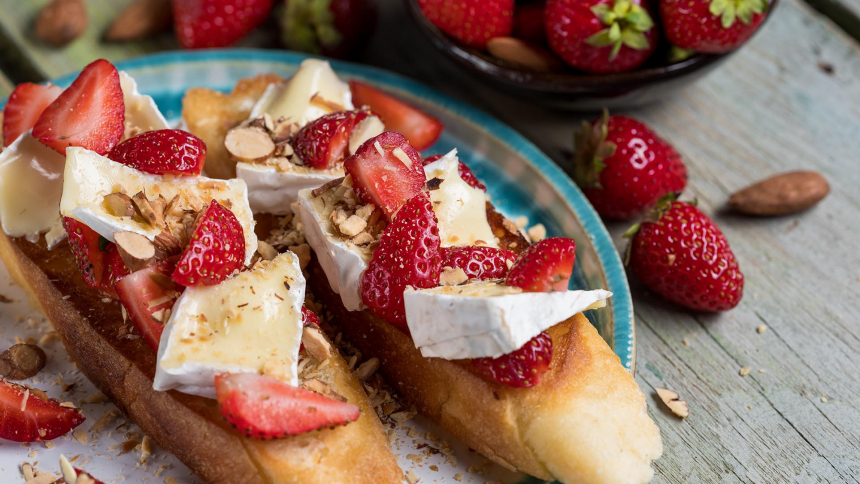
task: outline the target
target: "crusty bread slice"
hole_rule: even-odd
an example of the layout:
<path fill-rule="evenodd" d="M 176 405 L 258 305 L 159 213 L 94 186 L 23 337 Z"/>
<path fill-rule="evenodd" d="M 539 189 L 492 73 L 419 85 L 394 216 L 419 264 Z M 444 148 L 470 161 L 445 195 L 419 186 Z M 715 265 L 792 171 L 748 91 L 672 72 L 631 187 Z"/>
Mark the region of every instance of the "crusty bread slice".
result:
<path fill-rule="evenodd" d="M 341 304 L 340 297 L 331 290 L 321 266 L 314 259 L 309 266 L 310 286 L 316 297 L 333 315 L 338 327 L 363 356 L 380 358 L 383 375 L 407 402 L 475 450 L 503 466 L 544 479 L 553 479 L 572 484 L 636 484 L 648 482 L 654 475 L 649 463 L 661 455 L 662 445 L 659 430 L 647 413 L 645 397 L 620 361 L 586 318 L 579 314 L 549 329 L 554 351 L 551 367 L 539 384 L 531 388 L 513 388 L 486 380 L 467 362 L 422 357 L 406 333 L 365 311 L 349 312 Z"/>
<path fill-rule="evenodd" d="M 33 306 L 50 320 L 72 358 L 87 377 L 156 443 L 176 456 L 204 480 L 212 484 L 401 483 L 403 476 L 389 447 L 389 443 L 377 416 L 361 386 L 340 355 L 336 354 L 318 377 L 335 391 L 361 407 L 362 415 L 358 420 L 343 427 L 318 431 L 274 441 L 262 441 L 245 438 L 228 426 L 221 416 L 215 401 L 173 391 L 159 392 L 152 389 L 156 361 L 154 352 L 139 338 L 127 339 L 119 303 L 104 303 L 100 292 L 84 285 L 74 263 L 67 243 L 49 252 L 43 242 L 32 244 L 22 239 L 10 239 L 0 231 L 0 257 L 13 278 L 27 293 Z"/>
<path fill-rule="evenodd" d="M 275 74 L 264 74 L 251 78 L 241 79 L 230 93 L 226 94 L 206 88 L 192 88 L 187 91 L 183 101 L 182 115 L 189 131 L 203 140 L 207 147 L 207 155 L 204 169 L 209 177 L 227 179 L 236 177 L 236 162 L 229 157 L 224 145 L 224 141 L 228 131 L 249 117 L 253 106 L 270 84 L 284 82 L 283 78 Z"/>

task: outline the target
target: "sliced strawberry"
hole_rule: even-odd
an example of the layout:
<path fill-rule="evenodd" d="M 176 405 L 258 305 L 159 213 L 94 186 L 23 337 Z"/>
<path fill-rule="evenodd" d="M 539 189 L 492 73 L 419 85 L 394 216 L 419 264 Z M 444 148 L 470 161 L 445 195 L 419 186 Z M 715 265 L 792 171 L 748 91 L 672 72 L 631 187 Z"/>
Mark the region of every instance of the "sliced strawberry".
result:
<path fill-rule="evenodd" d="M 363 302 L 368 306 L 373 313 L 394 325 L 405 328 L 406 324 L 403 293 L 407 285 L 417 288 L 429 288 L 437 286 L 442 266 L 440 254 L 440 239 L 436 218 L 428 195 L 424 192 L 405 204 L 385 230 L 377 248 L 373 253 L 368 269 L 363 273 L 361 292 Z"/>
<path fill-rule="evenodd" d="M 85 283 L 91 287 L 99 288 L 103 277 L 106 253 L 100 249 L 100 235 L 78 220 L 68 217 L 63 217 L 63 225 L 67 233 L 70 246 L 81 274 Z"/>
<path fill-rule="evenodd" d="M 8 147 L 22 134 L 33 128 L 43 111 L 63 92 L 62 88 L 51 84 L 43 85 L 31 83 L 23 83 L 18 85 L 9 97 L 5 107 L 2 126 L 3 134 L 3 146 Z"/>
<path fill-rule="evenodd" d="M 90 474 L 80 469 L 75 468 L 76 476 L 78 478 L 77 482 L 81 482 L 80 478 L 83 476 L 89 478 L 88 484 L 104 484 L 103 482 L 95 478 Z"/>
<path fill-rule="evenodd" d="M 166 260 L 135 272 L 121 279 L 116 285 L 116 291 L 121 302 L 133 324 L 140 334 L 153 350 L 157 352 L 162 331 L 176 300 L 181 294 L 184 288 L 171 280 L 171 275 L 175 269 L 173 261 Z"/>
<path fill-rule="evenodd" d="M 254 373 L 242 373 L 240 374 L 222 374 L 215 377 L 216 394 L 221 413 L 231 426 L 246 436 L 259 439 L 271 439 L 304 433 L 324 428 L 333 428 L 357 420 L 361 414 L 357 405 L 339 401 L 301 388 L 294 387 L 278 380 Z"/>
<path fill-rule="evenodd" d="M 103 155 L 109 152 L 120 140 L 124 133 L 124 101 L 117 70 L 110 62 L 100 59 L 86 66 L 74 82 L 51 104 L 44 110 L 33 128 L 33 136 L 59 153 L 64 154 L 67 147 L 76 146 L 85 148 Z"/>
<path fill-rule="evenodd" d="M 207 151 L 205 143 L 201 139 L 186 131 L 175 129 L 164 129 L 153 131 L 145 132 L 121 142 L 110 151 L 107 158 L 147 173 L 162 175 L 167 174 L 182 176 L 196 176 L 200 175 L 204 165 Z"/>
<path fill-rule="evenodd" d="M 190 49 L 221 47 L 230 46 L 245 36 L 264 21 L 268 16 L 273 4 L 273 0 L 171 0 L 175 31 L 180 44 L 183 48 Z"/>
<path fill-rule="evenodd" d="M 0 380 L 0 438 L 17 442 L 35 442 L 52 440 L 67 433 L 84 422 L 85 418 L 78 409 L 61 406 L 58 401 L 47 398 L 43 392 L 12 383 L 4 380 Z"/>
<path fill-rule="evenodd" d="M 430 147 L 439 137 L 443 129 L 442 123 L 436 118 L 413 106 L 371 86 L 357 81 L 350 81 L 350 87 L 353 98 L 353 103 L 357 106 L 368 106 L 370 110 L 381 118 L 387 129 L 397 132 L 406 137 L 415 148 L 420 151 Z"/>
<path fill-rule="evenodd" d="M 575 252 L 576 246 L 573 239 L 555 237 L 542 240 L 530 246 L 521 253 L 506 277 L 506 285 L 522 288 L 526 292 L 540 292 L 567 291 L 575 260 Z"/>
<path fill-rule="evenodd" d="M 103 484 L 103 482 L 95 478 L 90 474 L 80 469 L 72 467 L 71 463 L 69 461 L 62 453 L 60 456 L 60 466 L 62 477 L 66 484 L 73 483 L 77 484 L 86 482 L 88 484 Z M 89 479 L 78 479 L 84 476 Z"/>
<path fill-rule="evenodd" d="M 460 178 L 473 188 L 477 188 L 486 192 L 486 186 L 478 180 L 478 179 L 467 165 L 459 160 L 458 171 Z M 426 158 L 423 161 L 424 166 L 434 162 L 445 156 L 441 154 L 437 154 Z"/>
<path fill-rule="evenodd" d="M 104 270 L 99 289 L 115 299 L 117 296 L 115 284 L 131 273 L 122 259 L 114 243 L 109 243 L 105 248 L 104 266 Z"/>
<path fill-rule="evenodd" d="M 309 325 L 319 327 L 320 325 L 320 320 L 317 314 L 305 306 L 302 307 L 303 326 L 307 326 Z"/>
<path fill-rule="evenodd" d="M 512 263 L 516 260 L 516 255 L 506 250 L 489 247 L 474 246 L 441 248 L 442 267 L 461 268 L 469 279 L 485 280 L 505 278 Z"/>
<path fill-rule="evenodd" d="M 366 110 L 346 111 L 332 113 L 321 117 L 309 123 L 298 132 L 293 141 L 292 146 L 304 165 L 317 169 L 326 169 L 334 167 L 339 163 L 345 160 L 348 154 L 350 136 L 355 126 L 369 115 Z"/>
<path fill-rule="evenodd" d="M 356 153 L 344 162 L 345 173 L 351 176 L 354 190 L 364 203 L 371 203 L 382 209 L 388 219 L 404 204 L 422 191 L 426 180 L 419 154 L 401 134 L 393 132 L 386 132 L 365 142 Z"/>
<path fill-rule="evenodd" d="M 512 353 L 495 358 L 488 358 L 472 359 L 473 363 L 484 375 L 497 382 L 512 387 L 531 387 L 538 384 L 543 374 L 549 369 L 552 358 L 553 347 L 551 338 L 546 332 L 542 332 L 519 349 Z"/>
<path fill-rule="evenodd" d="M 213 200 L 205 210 L 199 215 L 188 245 L 180 258 L 172 277 L 174 281 L 184 286 L 215 285 L 223 281 L 234 272 L 241 269 L 245 256 L 245 242 L 243 228 L 232 212 Z"/>

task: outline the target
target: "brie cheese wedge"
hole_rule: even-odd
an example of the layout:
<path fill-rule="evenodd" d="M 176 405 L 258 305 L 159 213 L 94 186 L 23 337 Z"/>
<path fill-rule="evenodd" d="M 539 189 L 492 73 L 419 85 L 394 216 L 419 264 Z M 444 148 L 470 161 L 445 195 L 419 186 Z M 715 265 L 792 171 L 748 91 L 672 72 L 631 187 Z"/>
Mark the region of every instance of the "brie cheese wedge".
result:
<path fill-rule="evenodd" d="M 67 149 L 66 163 L 59 206 L 61 215 L 75 218 L 91 228 L 100 235 L 113 242 L 113 233 L 121 231 L 130 231 L 138 233 L 152 240 L 161 232 L 161 228 L 153 227 L 138 217 L 116 216 L 108 209 L 104 201 L 106 195 L 119 192 L 131 197 L 142 191 L 150 201 L 156 199 L 161 195 L 168 203 L 177 195 L 181 207 L 199 211 L 205 203 L 214 199 L 232 211 L 243 228 L 245 243 L 245 264 L 249 264 L 259 244 L 254 231 L 255 222 L 248 202 L 247 189 L 244 181 L 238 179 L 216 180 L 203 177 L 171 177 L 168 181 L 165 176 L 144 173 L 82 148 L 72 147 Z"/>
<path fill-rule="evenodd" d="M 126 126 L 132 126 L 138 128 L 143 132 L 170 128 L 169 124 L 159 109 L 151 96 L 140 94 L 137 87 L 136 81 L 124 71 L 119 72 L 121 89 L 123 93 L 125 108 L 125 120 Z"/>
<path fill-rule="evenodd" d="M 289 171 L 281 171 L 279 167 L 266 164 L 239 162 L 236 167 L 236 176 L 247 183 L 250 206 L 254 213 L 268 213 L 276 215 L 285 215 L 291 212 L 290 205 L 296 201 L 300 190 L 316 188 L 345 175 L 342 169 L 322 170 L 316 170 L 287 163 Z"/>
<path fill-rule="evenodd" d="M 479 281 L 460 286 L 445 286 L 429 289 L 415 290 L 408 287 L 404 294 L 406 319 L 415 345 L 424 357 L 437 357 L 450 360 L 495 357 L 514 352 L 543 331 L 583 311 L 604 306 L 611 293 L 605 290 L 553 292 L 522 292 L 520 288 L 504 286 L 495 281 Z"/>
<path fill-rule="evenodd" d="M 0 222 L 6 234 L 13 237 L 24 237 L 31 242 L 37 242 L 41 233 L 50 231 L 46 237 L 49 248 L 54 246 L 66 236 L 58 215 L 59 199 L 63 183 L 62 175 L 66 158 L 34 138 L 28 130 L 0 153 Z"/>
<path fill-rule="evenodd" d="M 301 272 L 297 256 L 288 251 L 269 261 L 260 261 L 252 270 L 243 272 L 215 286 L 188 287 L 176 302 L 161 339 L 157 356 L 157 364 L 153 388 L 159 391 L 174 389 L 187 393 L 211 398 L 215 398 L 214 377 L 220 373 L 252 372 L 265 374 L 295 386 L 299 384 L 297 367 L 303 327 L 301 308 L 304 302 L 306 282 Z"/>
<path fill-rule="evenodd" d="M 437 178 L 442 181 L 438 189 L 429 191 L 434 212 L 437 218 L 442 247 L 479 245 L 498 248 L 498 242 L 488 222 L 486 211 L 486 194 L 481 190 L 470 186 L 459 176 L 459 161 L 456 148 L 438 160 L 424 167 L 427 181 Z"/>
<path fill-rule="evenodd" d="M 358 311 L 366 308 L 361 297 L 361 278 L 368 265 L 372 255 L 371 251 L 357 246 L 340 238 L 331 222 L 331 214 L 335 203 L 326 203 L 324 199 L 331 191 L 314 198 L 309 188 L 299 192 L 298 202 L 300 209 L 300 216 L 305 233 L 306 240 L 314 251 L 333 291 L 340 295 L 345 308 L 350 311 Z"/>
<path fill-rule="evenodd" d="M 250 119 L 255 119 L 267 113 L 276 121 L 282 117 L 286 120 L 302 127 L 307 123 L 331 112 L 354 109 L 351 93 L 348 84 L 338 78 L 327 61 L 316 59 L 306 59 L 301 64 L 299 69 L 286 84 L 270 84 L 262 96 L 252 109 Z"/>

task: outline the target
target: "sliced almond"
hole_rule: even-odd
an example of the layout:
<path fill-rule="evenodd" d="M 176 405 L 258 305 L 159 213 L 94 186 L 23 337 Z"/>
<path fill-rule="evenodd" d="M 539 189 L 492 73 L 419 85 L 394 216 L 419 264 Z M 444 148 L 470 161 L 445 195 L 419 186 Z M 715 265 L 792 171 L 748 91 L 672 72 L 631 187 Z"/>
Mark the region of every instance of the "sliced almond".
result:
<path fill-rule="evenodd" d="M 339 231 L 346 236 L 353 237 L 364 231 L 368 223 L 362 218 L 357 215 L 351 215 L 338 226 Z"/>
<path fill-rule="evenodd" d="M 225 139 L 225 147 L 231 157 L 239 161 L 250 162 L 255 162 L 264 161 L 272 157 L 276 147 L 269 134 L 262 129 L 254 127 L 247 126 L 233 129 L 227 135 Z"/>
<path fill-rule="evenodd" d="M 302 341 L 308 353 L 321 362 L 326 361 L 331 355 L 332 348 L 331 345 L 321 332 L 319 328 L 312 326 L 305 326 L 303 330 Z"/>
<path fill-rule="evenodd" d="M 444 267 L 440 277 L 440 285 L 445 286 L 454 286 L 462 284 L 468 281 L 468 277 L 463 269 L 458 267 L 459 268 Z"/>
<path fill-rule="evenodd" d="M 325 396 L 339 401 L 346 402 L 346 398 L 331 389 L 331 387 L 319 379 L 313 378 L 302 381 L 302 387 L 306 389 Z"/>
<path fill-rule="evenodd" d="M 330 101 L 324 98 L 318 94 L 314 94 L 310 100 L 310 104 L 314 106 L 319 107 L 326 110 L 330 112 L 336 112 L 345 110 L 344 106 L 335 102 Z"/>
<path fill-rule="evenodd" d="M 516 38 L 510 37 L 496 37 L 488 41 L 487 45 L 487 49 L 491 55 L 501 60 L 518 67 L 523 67 L 538 72 L 551 72 L 560 70 L 564 67 L 561 62 L 555 56 L 543 49 Z"/>
<path fill-rule="evenodd" d="M 114 233 L 114 237 L 118 252 L 123 261 L 132 272 L 137 271 L 150 265 L 155 262 L 156 250 L 155 245 L 146 237 L 137 233 L 128 231 Z"/>
<path fill-rule="evenodd" d="M 112 215 L 120 217 L 133 217 L 136 212 L 132 199 L 128 196 L 122 193 L 112 193 L 105 196 L 104 201 L 105 206 Z"/>
<path fill-rule="evenodd" d="M 137 212 L 150 226 L 155 227 L 163 223 L 163 205 L 161 208 L 162 210 L 156 211 L 156 207 L 154 207 L 151 201 L 147 199 L 145 193 L 141 191 L 136 194 L 132 197 L 132 200 Z"/>
<path fill-rule="evenodd" d="M 402 148 L 398 147 L 392 151 L 392 154 L 400 160 L 406 167 L 410 168 L 413 166 L 413 162 L 409 156 L 405 152 Z"/>
<path fill-rule="evenodd" d="M 265 241 L 258 241 L 258 246 L 257 251 L 263 259 L 269 261 L 274 259 L 278 254 L 277 250 Z"/>
<path fill-rule="evenodd" d="M 173 255 L 181 254 L 183 247 L 181 241 L 171 233 L 168 231 L 163 231 L 154 237 L 153 245 L 157 252 L 157 259 L 165 259 Z"/>
<path fill-rule="evenodd" d="M 374 357 L 366 361 L 361 364 L 356 371 L 358 377 L 363 381 L 367 380 L 379 369 L 380 363 L 379 358 Z"/>
<path fill-rule="evenodd" d="M 680 395 L 675 391 L 669 389 L 658 387 L 654 387 L 658 395 L 671 411 L 677 416 L 681 418 L 686 418 L 689 414 L 689 410 L 686 401 L 680 399 Z"/>
<path fill-rule="evenodd" d="M 327 191 L 332 188 L 340 185 L 344 182 L 344 178 L 343 177 L 333 180 L 332 180 L 321 186 L 311 191 L 312 197 L 318 197 Z"/>

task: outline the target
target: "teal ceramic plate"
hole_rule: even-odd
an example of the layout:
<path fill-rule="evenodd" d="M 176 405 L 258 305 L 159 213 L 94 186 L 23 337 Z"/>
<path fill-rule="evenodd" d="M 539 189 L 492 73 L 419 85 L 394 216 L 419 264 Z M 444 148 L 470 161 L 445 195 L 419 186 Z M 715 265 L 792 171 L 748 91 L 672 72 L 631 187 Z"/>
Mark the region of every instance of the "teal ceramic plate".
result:
<path fill-rule="evenodd" d="M 635 356 L 635 337 L 631 298 L 623 266 L 612 240 L 595 211 L 568 177 L 530 142 L 514 130 L 481 111 L 439 93 L 419 83 L 383 70 L 332 60 L 335 71 L 343 78 L 361 80 L 378 86 L 426 110 L 442 120 L 445 130 L 440 140 L 427 153 L 442 153 L 456 147 L 461 157 L 487 185 L 494 204 L 508 217 L 527 216 L 530 224 L 544 223 L 550 236 L 573 237 L 577 244 L 576 272 L 571 285 L 576 288 L 606 288 L 614 294 L 607 308 L 590 312 L 589 317 L 629 371 L 633 371 Z M 194 52 L 173 52 L 143 57 L 118 63 L 117 67 L 135 77 L 141 92 L 151 95 L 169 120 L 177 123 L 181 115 L 181 104 L 185 91 L 192 87 L 206 87 L 223 91 L 230 91 L 239 79 L 270 71 L 288 78 L 293 74 L 306 55 L 288 52 L 253 50 L 211 50 Z M 482 482 L 493 475 L 506 482 L 515 482 L 521 479 L 498 469 L 474 478 Z M 428 422 L 417 419 L 415 427 L 443 435 Z M 56 80 L 57 85 L 66 86 L 72 81 L 73 75 Z M 439 474 L 428 473 L 430 480 L 447 474 L 439 464 Z M 412 446 L 413 439 L 404 435 L 404 446 Z M 429 463 L 415 471 L 421 478 Z M 409 460 L 400 459 L 404 469 L 409 469 Z"/>

